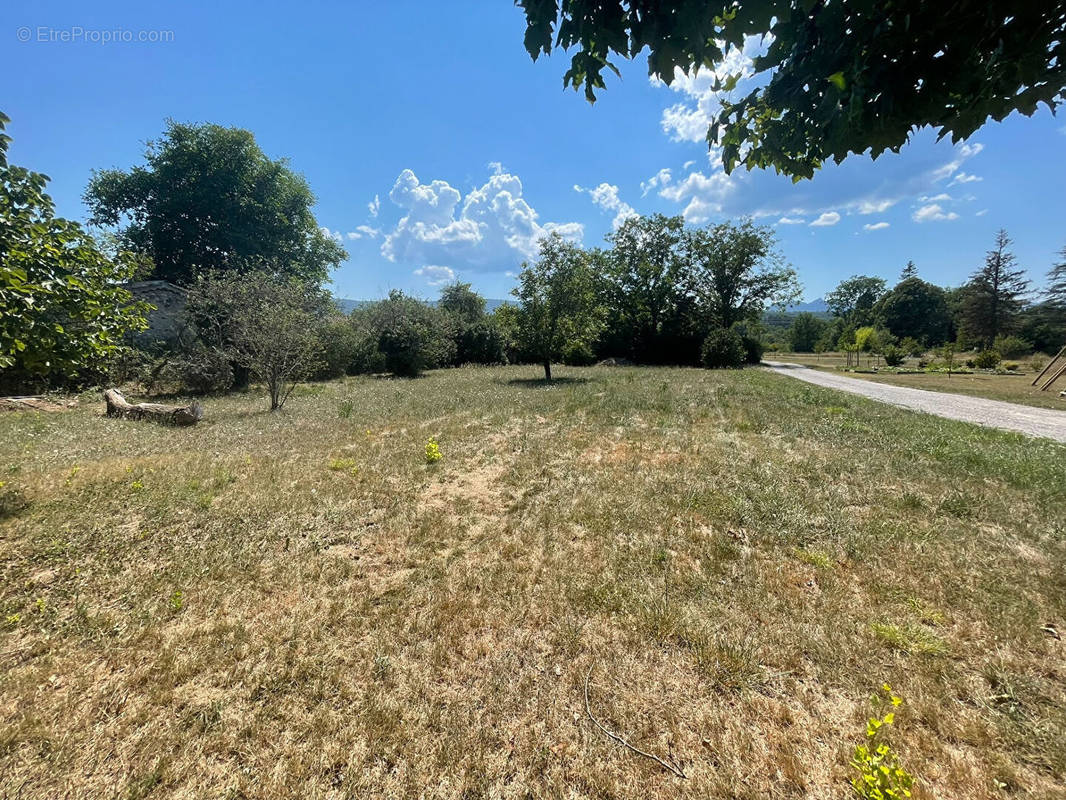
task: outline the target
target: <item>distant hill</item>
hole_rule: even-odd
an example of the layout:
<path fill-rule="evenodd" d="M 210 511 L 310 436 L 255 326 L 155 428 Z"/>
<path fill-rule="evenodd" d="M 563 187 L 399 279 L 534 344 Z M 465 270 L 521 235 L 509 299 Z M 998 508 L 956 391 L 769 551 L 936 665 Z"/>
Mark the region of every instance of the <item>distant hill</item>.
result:
<path fill-rule="evenodd" d="M 358 300 L 346 298 L 334 298 L 334 301 L 342 313 L 347 314 L 358 308 L 359 308 L 376 301 L 366 300 Z M 486 313 L 493 313 L 499 306 L 507 304 L 513 304 L 515 301 L 504 299 L 486 299 Z M 428 301 L 430 305 L 436 305 L 437 300 Z"/>
<path fill-rule="evenodd" d="M 818 313 L 826 313 L 829 309 L 827 304 L 824 298 L 818 298 L 814 300 L 790 306 L 786 308 L 786 312 L 791 313 L 805 312 Z"/>

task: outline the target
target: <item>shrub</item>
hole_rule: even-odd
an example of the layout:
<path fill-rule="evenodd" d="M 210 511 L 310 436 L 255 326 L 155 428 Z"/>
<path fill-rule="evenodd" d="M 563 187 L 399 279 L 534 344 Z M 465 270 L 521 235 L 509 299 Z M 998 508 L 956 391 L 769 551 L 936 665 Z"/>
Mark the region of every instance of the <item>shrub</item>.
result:
<path fill-rule="evenodd" d="M 901 698 L 893 693 L 889 684 L 884 684 L 882 688 L 883 694 L 874 695 L 873 701 L 878 711 L 878 716 L 868 719 L 866 734 L 866 743 L 856 747 L 852 765 L 859 773 L 852 781 L 852 786 L 857 796 L 869 800 L 884 800 L 910 797 L 914 779 L 903 767 L 890 745 L 882 741 L 884 730 L 895 723 L 895 708 L 902 704 Z M 881 715 L 881 708 L 887 708 L 886 714 Z"/>
<path fill-rule="evenodd" d="M 904 350 L 894 345 L 888 345 L 883 349 L 882 356 L 887 366 L 896 367 L 904 363 L 905 354 Z"/>
<path fill-rule="evenodd" d="M 393 290 L 387 299 L 374 304 L 369 310 L 369 328 L 377 331 L 377 348 L 383 356 L 385 370 L 399 376 L 415 377 L 424 370 L 451 364 L 456 354 L 454 328 L 449 317 L 423 302 Z"/>
<path fill-rule="evenodd" d="M 1011 359 L 1022 358 L 1029 355 L 1033 352 L 1033 345 L 1029 342 L 1017 336 L 1000 336 L 996 337 L 993 348 L 997 352 L 1004 358 Z"/>
<path fill-rule="evenodd" d="M 701 350 L 701 360 L 704 367 L 711 368 L 741 368 L 746 360 L 746 352 L 742 338 L 734 331 L 723 329 L 717 329 L 711 331 L 704 340 Z"/>
<path fill-rule="evenodd" d="M 1004 362 L 1001 364 L 1001 368 L 1009 372 L 1015 372 L 1019 370 L 1020 364 L 1017 362 L 1009 361 L 1011 362 Z"/>
<path fill-rule="evenodd" d="M 457 365 L 468 364 L 503 364 L 508 362 L 505 350 L 505 336 L 498 326 L 490 320 L 481 320 L 463 326 L 458 335 L 456 343 L 457 350 L 455 361 Z"/>
<path fill-rule="evenodd" d="M 206 394 L 226 391 L 233 386 L 234 376 L 230 358 L 225 352 L 215 347 L 198 344 L 193 346 L 179 356 L 172 365 L 172 373 L 185 389 L 194 394 Z"/>
<path fill-rule="evenodd" d="M 318 379 L 329 379 L 341 377 L 351 372 L 356 353 L 360 340 L 355 329 L 347 318 L 337 315 L 325 321 L 319 328 L 319 335 L 321 347 L 321 366 L 314 376 Z"/>
<path fill-rule="evenodd" d="M 595 353 L 588 342 L 583 340 L 566 343 L 562 351 L 562 359 L 563 363 L 569 366 L 588 366 L 593 364 L 596 360 Z"/>
<path fill-rule="evenodd" d="M 977 354 L 973 360 L 973 366 L 979 369 L 992 369 L 996 367 L 1002 359 L 1000 353 L 993 349 L 986 349 Z"/>
<path fill-rule="evenodd" d="M 925 349 L 919 341 L 912 337 L 905 337 L 900 341 L 899 346 L 904 353 L 912 357 L 919 357 L 924 354 Z"/>
<path fill-rule="evenodd" d="M 765 348 L 761 340 L 751 336 L 741 336 L 745 354 L 745 363 L 752 364 L 758 364 L 761 362 Z"/>

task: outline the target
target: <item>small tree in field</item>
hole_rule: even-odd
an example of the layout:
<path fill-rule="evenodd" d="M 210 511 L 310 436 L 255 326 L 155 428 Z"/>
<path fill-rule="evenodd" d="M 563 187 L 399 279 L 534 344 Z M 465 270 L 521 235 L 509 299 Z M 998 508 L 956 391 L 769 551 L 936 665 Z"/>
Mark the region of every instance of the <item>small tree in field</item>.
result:
<path fill-rule="evenodd" d="M 260 273 L 236 278 L 215 276 L 200 279 L 190 292 L 187 310 L 201 336 L 211 345 L 221 348 L 238 364 L 248 369 L 252 375 L 265 383 L 269 394 L 271 411 L 281 409 L 297 384 L 311 376 L 319 368 L 322 353 L 321 334 L 328 308 L 327 296 L 319 287 L 298 281 L 277 279 Z"/>
<path fill-rule="evenodd" d="M 556 233 L 541 240 L 539 258 L 531 264 L 525 264 L 519 276 L 519 286 L 512 292 L 520 303 L 516 313 L 516 336 L 523 351 L 543 366 L 546 381 L 552 381 L 551 361 L 560 358 L 565 347 L 581 343 L 592 344 L 599 330 L 601 314 L 597 298 L 596 279 L 588 253 L 578 246 L 565 240 Z"/>

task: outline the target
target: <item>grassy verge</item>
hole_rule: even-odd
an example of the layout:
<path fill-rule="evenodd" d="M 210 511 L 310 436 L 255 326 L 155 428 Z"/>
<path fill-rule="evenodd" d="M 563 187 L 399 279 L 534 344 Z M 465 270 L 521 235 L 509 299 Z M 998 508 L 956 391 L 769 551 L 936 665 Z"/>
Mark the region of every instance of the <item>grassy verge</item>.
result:
<path fill-rule="evenodd" d="M 1066 389 L 1066 377 L 1046 392 L 1030 385 L 1040 371 L 1031 367 L 1030 362 L 1022 362 L 1019 374 L 996 374 L 985 372 L 974 372 L 967 374 L 919 373 L 896 374 L 889 372 L 876 373 L 852 372 L 840 373 L 838 368 L 844 365 L 843 354 L 806 354 L 776 353 L 765 356 L 771 360 L 796 363 L 865 380 L 928 390 L 961 394 L 1044 408 L 1066 409 L 1066 398 L 1059 397 L 1059 392 Z M 862 358 L 862 368 L 867 369 L 867 357 Z"/>
<path fill-rule="evenodd" d="M 1066 631 L 1064 447 L 896 409 L 759 371 L 612 368 L 569 369 L 554 387 L 537 382 L 532 368 L 442 370 L 417 380 L 355 379 L 299 389 L 282 414 L 265 413 L 261 395 L 208 400 L 206 422 L 184 431 L 107 419 L 90 406 L 61 414 L 0 414 L 0 797 L 443 797 L 596 796 L 831 797 L 847 794 L 852 748 L 863 740 L 870 696 L 886 680 L 905 698 L 890 737 L 923 797 L 983 798 L 1014 791 L 1051 799 L 1066 781 L 1066 679 L 1063 644 L 1050 631 Z M 584 678 L 592 666 L 591 709 L 608 728 L 683 768 L 686 781 L 612 742 L 585 717 Z M 425 442 L 438 440 L 444 458 L 426 465 Z"/>

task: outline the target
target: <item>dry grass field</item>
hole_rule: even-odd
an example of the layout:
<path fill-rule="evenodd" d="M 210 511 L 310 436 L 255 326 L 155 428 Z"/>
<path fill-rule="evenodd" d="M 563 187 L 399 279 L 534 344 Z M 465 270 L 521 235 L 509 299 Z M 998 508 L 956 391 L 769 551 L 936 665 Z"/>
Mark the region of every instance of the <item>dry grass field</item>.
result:
<path fill-rule="evenodd" d="M 1066 389 L 1066 377 L 1060 379 L 1054 387 L 1044 392 L 1030 385 L 1049 358 L 1039 357 L 1035 360 L 1021 360 L 1019 374 L 996 374 L 985 372 L 976 372 L 968 374 L 918 373 L 899 374 L 888 372 L 874 374 L 858 372 L 839 373 L 855 378 L 933 391 L 955 393 L 1039 407 L 1066 410 L 1066 398 L 1059 397 L 1059 392 Z M 767 353 L 767 359 L 804 365 L 835 372 L 845 364 L 844 353 L 811 354 L 801 353 Z M 868 358 L 862 356 L 862 367 L 866 369 Z M 916 360 L 908 359 L 908 366 Z M 1034 369 L 1032 364 L 1038 364 L 1039 368 Z"/>
<path fill-rule="evenodd" d="M 178 430 L 105 418 L 93 397 L 71 412 L 0 414 L 0 798 L 189 798 L 848 797 L 853 747 L 863 741 L 871 696 L 886 680 L 904 699 L 888 737 L 925 798 L 1064 797 L 1066 757 L 1066 447 L 883 406 L 761 371 L 615 368 L 565 369 L 554 387 L 536 382 L 536 368 L 448 369 L 411 381 L 363 378 L 299 388 L 282 413 L 268 414 L 261 393 L 208 400 L 203 424 Z M 585 714 L 584 681 L 591 667 L 590 709 L 605 726 L 684 770 L 684 780 L 606 737 Z M 437 438 L 444 459 L 427 465 L 423 448 Z"/>

